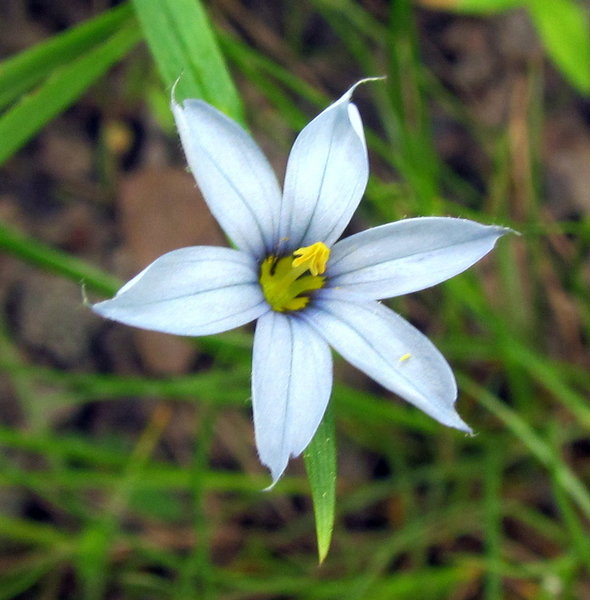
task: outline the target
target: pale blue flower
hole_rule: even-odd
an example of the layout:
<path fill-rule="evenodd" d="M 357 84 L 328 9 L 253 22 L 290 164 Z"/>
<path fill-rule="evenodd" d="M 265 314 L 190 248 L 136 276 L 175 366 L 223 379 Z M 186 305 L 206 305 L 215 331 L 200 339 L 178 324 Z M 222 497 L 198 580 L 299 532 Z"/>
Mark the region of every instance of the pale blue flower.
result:
<path fill-rule="evenodd" d="M 210 335 L 257 321 L 253 347 L 252 394 L 256 443 L 260 459 L 271 471 L 274 483 L 282 475 L 290 458 L 299 455 L 310 442 L 324 414 L 332 390 L 332 360 L 330 346 L 358 369 L 444 424 L 467 432 L 471 431 L 454 409 L 457 391 L 453 373 L 444 358 L 424 335 L 378 300 L 428 288 L 463 271 L 489 252 L 507 229 L 455 218 L 433 217 L 409 219 L 376 227 L 338 241 L 363 195 L 368 177 L 368 159 L 360 115 L 350 99 L 355 86 L 308 124 L 298 136 L 288 159 L 283 194 L 266 158 L 249 135 L 234 122 L 202 100 L 187 100 L 172 107 L 188 163 L 213 215 L 237 248 L 189 247 L 164 254 L 120 289 L 114 298 L 94 305 L 93 309 L 102 316 L 133 326 L 187 336 Z"/>

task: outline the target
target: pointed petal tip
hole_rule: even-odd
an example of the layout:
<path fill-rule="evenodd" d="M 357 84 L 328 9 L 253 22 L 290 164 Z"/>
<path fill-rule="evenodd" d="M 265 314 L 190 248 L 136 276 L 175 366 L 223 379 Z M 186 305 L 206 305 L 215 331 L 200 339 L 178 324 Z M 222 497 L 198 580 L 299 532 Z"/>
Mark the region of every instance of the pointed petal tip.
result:
<path fill-rule="evenodd" d="M 501 231 L 500 235 L 506 235 L 511 234 L 519 236 L 522 236 L 522 233 L 517 230 L 513 229 L 509 227 L 499 226 L 496 227 Z"/>
<path fill-rule="evenodd" d="M 266 493 L 272 491 L 277 483 L 278 483 L 278 479 L 274 480 L 273 480 L 271 484 L 268 486 L 262 489 L 261 491 Z"/>
<path fill-rule="evenodd" d="M 520 232 L 512 228 L 500 225 L 487 225 L 490 229 L 494 230 L 495 236 L 492 243 L 492 248 L 495 247 L 499 239 L 507 235 L 511 235 L 522 236 Z"/>
<path fill-rule="evenodd" d="M 109 321 L 117 321 L 122 323 L 125 321 L 117 319 L 117 303 L 115 302 L 116 296 L 112 298 L 93 304 L 89 305 L 90 310 L 96 315 L 100 317 Z"/>
<path fill-rule="evenodd" d="M 488 224 L 483 226 L 494 233 L 493 246 L 495 246 L 496 242 L 502 237 L 506 235 L 514 235 L 521 236 L 522 234 L 518 231 L 510 227 L 505 226 L 501 225 L 492 224 Z M 459 219 L 457 220 L 469 221 L 469 219 Z"/>
<path fill-rule="evenodd" d="M 261 491 L 266 492 L 270 492 L 276 485 L 283 475 L 286 469 L 288 462 L 282 460 L 279 466 L 275 465 L 273 466 L 261 460 L 264 466 L 268 468 L 271 471 L 272 483 Z"/>
<path fill-rule="evenodd" d="M 183 75 L 182 72 L 175 81 L 172 86 L 171 91 L 171 103 L 172 107 L 176 106 L 180 106 L 176 100 L 175 93 L 179 82 Z"/>
<path fill-rule="evenodd" d="M 383 81 L 387 79 L 387 76 L 383 75 L 381 76 L 376 76 L 364 78 L 354 83 L 344 95 L 344 97 L 350 98 L 356 89 L 358 87 L 363 84 L 370 82 L 377 81 Z"/>
<path fill-rule="evenodd" d="M 494 229 L 498 234 L 500 236 L 509 234 L 513 234 L 520 235 L 520 232 L 517 231 L 509 227 L 502 225 L 492 224 L 487 225 L 487 227 Z M 468 219 L 462 219 L 465 220 L 470 220 Z"/>
<path fill-rule="evenodd" d="M 473 430 L 460 416 L 456 410 L 453 402 L 453 406 L 449 406 L 450 410 L 446 411 L 445 410 L 445 414 L 441 414 L 437 416 L 433 415 L 439 422 L 447 426 L 458 430 L 463 432 L 469 436 L 473 436 L 474 434 Z"/>
<path fill-rule="evenodd" d="M 275 486 L 278 481 L 278 479 L 274 480 L 273 480 L 271 484 L 260 491 L 264 492 L 269 492 L 273 490 Z"/>
<path fill-rule="evenodd" d="M 473 430 L 459 415 L 453 406 L 450 406 L 445 409 L 431 412 L 430 416 L 445 426 L 453 428 L 463 432 L 469 436 L 473 436 L 474 434 Z"/>
<path fill-rule="evenodd" d="M 99 316 L 108 318 L 107 311 L 108 313 L 108 304 L 111 300 L 105 300 L 100 302 L 92 304 L 86 303 L 90 310 Z"/>
<path fill-rule="evenodd" d="M 468 425 L 460 418 L 458 414 L 456 414 L 453 420 L 449 425 L 454 428 L 464 432 L 471 437 L 475 435 L 472 428 Z"/>

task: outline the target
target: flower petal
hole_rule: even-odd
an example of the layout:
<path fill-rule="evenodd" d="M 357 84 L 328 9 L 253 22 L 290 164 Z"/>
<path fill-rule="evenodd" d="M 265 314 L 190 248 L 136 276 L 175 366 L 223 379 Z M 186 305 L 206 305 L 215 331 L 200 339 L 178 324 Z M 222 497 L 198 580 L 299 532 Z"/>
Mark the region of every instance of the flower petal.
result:
<path fill-rule="evenodd" d="M 328 289 L 320 299 L 316 298 L 312 307 L 301 314 L 346 360 L 382 385 L 410 402 L 443 424 L 469 432 L 470 428 L 461 420 L 454 408 L 457 390 L 453 374 L 445 359 L 429 340 L 415 328 L 391 310 L 376 302 L 359 303 L 342 301 L 330 298 L 333 294 Z"/>
<path fill-rule="evenodd" d="M 351 96 L 359 81 L 339 99 L 320 114 L 303 129 L 295 141 L 288 160 L 284 188 L 284 196 L 280 221 L 281 240 L 286 239 L 286 252 L 321 241 L 329 246 L 339 238 L 357 207 L 364 192 L 368 178 L 368 159 L 361 119 L 356 106 L 350 102 Z"/>
<path fill-rule="evenodd" d="M 93 305 L 92 309 L 104 317 L 134 326 L 179 335 L 208 335 L 235 328 L 254 320 L 269 309 L 260 289 L 257 279 L 257 265 L 253 258 L 239 251 L 227 248 L 202 246 L 185 248 L 170 252 L 160 257 L 125 285 L 113 299 Z"/>
<path fill-rule="evenodd" d="M 254 339 L 252 385 L 253 406 L 256 442 L 261 462 L 271 470 L 274 485 L 285 469 L 290 457 L 298 456 L 310 442 L 321 421 L 330 396 L 332 385 L 332 360 L 328 345 L 309 325 L 296 317 L 270 311 L 258 320 Z"/>
<path fill-rule="evenodd" d="M 238 248 L 260 258 L 270 253 L 277 239 L 281 197 L 280 188 L 270 165 L 255 142 L 239 125 L 205 102 L 198 100 L 185 100 L 182 106 L 173 102 L 172 109 L 189 165 L 211 211 L 226 233 Z"/>
<path fill-rule="evenodd" d="M 511 231 L 503 227 L 487 226 L 468 220 L 442 217 L 425 217 L 404 220 L 376 227 L 351 236 L 338 242 L 333 246 L 328 268 L 328 275 L 331 287 L 339 287 L 369 299 L 382 299 L 420 290 L 437 284 L 464 271 L 490 251 L 499 237 Z"/>

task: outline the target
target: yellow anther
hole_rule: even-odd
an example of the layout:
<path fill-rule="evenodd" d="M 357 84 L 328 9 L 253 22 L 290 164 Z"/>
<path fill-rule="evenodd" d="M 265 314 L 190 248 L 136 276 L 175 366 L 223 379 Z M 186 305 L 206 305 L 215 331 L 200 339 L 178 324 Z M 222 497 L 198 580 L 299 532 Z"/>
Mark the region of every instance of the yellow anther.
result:
<path fill-rule="evenodd" d="M 283 257 L 270 256 L 263 260 L 260 267 L 260 282 L 264 296 L 274 310 L 280 312 L 302 310 L 309 302 L 311 293 L 323 287 L 325 280 L 320 274 L 325 272 L 330 253 L 329 248 L 324 244 L 319 242 L 310 246 L 299 249 L 291 255 Z"/>
<path fill-rule="evenodd" d="M 324 273 L 326 269 L 326 265 L 330 256 L 330 250 L 323 242 L 317 242 L 309 246 L 300 248 L 294 251 L 293 255 L 297 257 L 293 259 L 292 266 L 296 268 L 304 265 L 310 272 L 313 277 Z"/>
<path fill-rule="evenodd" d="M 407 354 L 402 355 L 399 360 L 400 364 L 402 362 L 405 362 L 411 358 L 413 356 L 409 353 L 405 353 Z"/>

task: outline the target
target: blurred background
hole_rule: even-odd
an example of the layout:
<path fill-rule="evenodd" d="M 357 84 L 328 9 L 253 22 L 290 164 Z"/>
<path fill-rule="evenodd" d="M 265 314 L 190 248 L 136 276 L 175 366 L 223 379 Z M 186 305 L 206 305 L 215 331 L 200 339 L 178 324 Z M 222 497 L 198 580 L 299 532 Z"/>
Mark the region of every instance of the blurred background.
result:
<path fill-rule="evenodd" d="M 249 0 L 136 0 L 128 4 L 98 0 L 2 0 L 0 14 L 0 599 L 225 599 L 230 600 L 590 599 L 590 507 L 589 370 L 590 299 L 590 72 L 589 3 L 572 0 Z M 281 177 L 291 143 L 305 123 L 361 77 L 387 75 L 387 81 L 361 87 L 355 96 L 366 126 L 373 177 L 348 233 L 404 217 L 447 214 L 512 227 L 522 234 L 506 239 L 477 267 L 436 288 L 388 302 L 434 341 L 455 369 L 460 389 L 458 411 L 478 434 L 472 438 L 441 426 L 338 359 L 332 404 L 336 422 L 338 461 L 336 520 L 331 551 L 318 567 L 312 502 L 302 460 L 293 460 L 284 478 L 270 493 L 261 491 L 270 481 L 255 453 L 249 399 L 251 328 L 189 341 L 104 322 L 83 304 L 110 296 L 120 284 L 165 251 L 188 245 L 226 243 L 188 174 L 169 110 L 170 87 L 180 74 L 179 97 L 201 96 L 248 126 Z"/>

